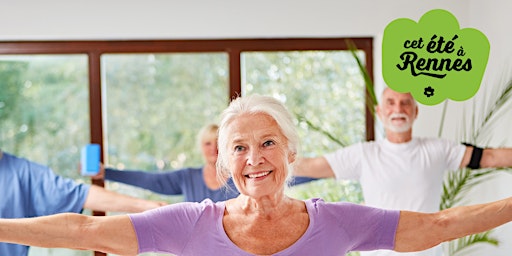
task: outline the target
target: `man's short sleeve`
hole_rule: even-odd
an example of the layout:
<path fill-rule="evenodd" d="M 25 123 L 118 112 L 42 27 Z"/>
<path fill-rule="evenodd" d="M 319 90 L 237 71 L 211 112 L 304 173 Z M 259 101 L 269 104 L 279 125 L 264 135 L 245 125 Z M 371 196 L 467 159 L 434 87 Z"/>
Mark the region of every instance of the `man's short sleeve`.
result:
<path fill-rule="evenodd" d="M 65 212 L 73 212 L 80 213 L 82 210 L 88 194 L 90 186 L 87 184 L 81 184 L 76 182 L 71 179 L 57 175 L 49 168 L 45 166 L 30 162 L 29 163 L 29 172 L 28 172 L 32 205 L 32 216 L 38 216 L 47 215 Z"/>
<path fill-rule="evenodd" d="M 360 178 L 363 158 L 363 147 L 361 143 L 358 143 L 353 145 L 339 149 L 336 151 L 329 153 L 324 156 L 327 161 L 331 167 L 335 175 L 336 179 L 344 179 L 357 180 Z"/>

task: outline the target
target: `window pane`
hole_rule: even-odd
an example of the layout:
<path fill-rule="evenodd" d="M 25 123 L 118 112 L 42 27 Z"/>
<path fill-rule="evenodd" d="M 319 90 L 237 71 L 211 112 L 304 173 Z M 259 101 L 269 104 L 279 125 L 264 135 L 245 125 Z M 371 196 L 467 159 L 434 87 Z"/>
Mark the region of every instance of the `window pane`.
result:
<path fill-rule="evenodd" d="M 350 51 L 293 51 L 291 52 L 247 52 L 242 55 L 243 77 L 242 87 L 244 95 L 259 94 L 271 95 L 283 101 L 291 112 L 299 119 L 299 116 L 304 117 L 298 124 L 298 130 L 301 141 L 302 156 L 318 156 L 337 149 L 342 146 L 321 132 L 311 127 L 308 122 L 331 135 L 345 146 L 365 140 L 365 87 L 364 80 L 356 62 Z M 361 197 L 358 184 L 351 182 L 342 182 L 349 188 L 333 188 L 329 181 L 321 181 L 321 188 L 307 187 L 306 196 L 320 196 L 326 199 L 360 201 Z M 323 193 L 346 191 L 356 191 L 350 195 L 338 194 L 334 196 Z M 357 56 L 364 61 L 364 52 L 360 51 Z"/>
<path fill-rule="evenodd" d="M 89 127 L 87 61 L 87 55 L 1 55 L 0 60 L 0 143 L 2 150 L 51 167 L 55 172 L 63 176 L 74 178 L 81 182 L 88 182 L 88 180 L 82 180 L 77 171 L 81 147 L 89 141 Z M 91 252 L 64 250 L 66 249 L 45 249 L 32 247 L 30 255 L 91 255 Z"/>
<path fill-rule="evenodd" d="M 79 55 L 7 56 L 0 56 L 0 80 L 2 91 L 0 95 L 0 120 L 2 120 L 2 128 L 0 132 L 1 145 L 3 150 L 13 153 L 50 166 L 56 172 L 65 176 L 78 178 L 77 167 L 79 160 L 79 148 L 89 141 L 88 83 L 87 72 L 87 56 Z"/>
<path fill-rule="evenodd" d="M 203 162 L 196 140 L 196 134 L 203 125 L 212 122 L 217 123 L 219 114 L 228 105 L 228 56 L 222 53 L 192 54 L 109 54 L 102 56 L 104 93 L 105 145 L 108 149 L 106 163 L 111 166 L 120 169 L 155 171 L 168 170 L 191 166 L 202 166 Z M 124 193 L 142 197 L 156 199 L 154 194 L 131 187 L 110 183 L 108 188 Z M 180 199 L 166 197 L 163 199 L 176 200 Z"/>

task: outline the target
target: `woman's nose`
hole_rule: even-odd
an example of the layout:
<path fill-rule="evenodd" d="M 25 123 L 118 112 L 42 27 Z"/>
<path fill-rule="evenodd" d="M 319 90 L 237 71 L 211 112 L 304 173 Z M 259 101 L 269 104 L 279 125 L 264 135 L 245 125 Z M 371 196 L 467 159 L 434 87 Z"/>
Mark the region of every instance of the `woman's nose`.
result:
<path fill-rule="evenodd" d="M 262 163 L 263 159 L 263 158 L 259 149 L 252 149 L 254 150 L 250 150 L 250 151 L 247 158 L 247 163 L 248 165 L 252 165 L 254 166 L 259 164 Z"/>

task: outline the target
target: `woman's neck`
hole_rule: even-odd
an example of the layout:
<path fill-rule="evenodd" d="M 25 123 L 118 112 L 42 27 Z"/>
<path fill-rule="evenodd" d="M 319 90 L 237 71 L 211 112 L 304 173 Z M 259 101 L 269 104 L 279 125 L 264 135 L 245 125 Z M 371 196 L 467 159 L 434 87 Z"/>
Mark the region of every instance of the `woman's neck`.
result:
<path fill-rule="evenodd" d="M 293 203 L 293 200 L 285 195 L 284 193 L 276 193 L 269 196 L 264 196 L 260 198 L 255 198 L 244 195 L 238 196 L 233 202 L 237 209 L 246 214 L 255 214 L 262 217 L 267 218 L 274 216 L 282 216 L 282 214 L 288 211 Z"/>
<path fill-rule="evenodd" d="M 206 185 L 209 189 L 214 190 L 220 189 L 223 185 L 219 180 L 217 175 L 216 172 L 216 168 L 214 164 L 206 164 L 203 168 L 203 179 Z"/>

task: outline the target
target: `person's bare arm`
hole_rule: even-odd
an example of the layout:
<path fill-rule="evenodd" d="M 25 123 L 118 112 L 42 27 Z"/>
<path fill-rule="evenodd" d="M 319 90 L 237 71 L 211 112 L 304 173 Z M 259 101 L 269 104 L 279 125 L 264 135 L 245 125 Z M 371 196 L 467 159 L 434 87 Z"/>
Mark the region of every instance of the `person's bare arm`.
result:
<path fill-rule="evenodd" d="M 128 213 L 140 212 L 162 206 L 166 204 L 165 202 L 153 201 L 141 199 L 109 191 L 101 187 L 95 185 L 91 185 L 87 198 L 84 204 L 84 208 L 97 211 L 112 212 L 130 212 Z"/>
<path fill-rule="evenodd" d="M 482 158 L 480 164 L 482 168 L 497 167 L 511 167 L 512 165 L 512 148 L 488 148 L 483 150 L 483 153 Z"/>
<path fill-rule="evenodd" d="M 499 226 L 512 220 L 512 197 L 507 199 L 485 204 L 457 207 L 434 213 L 423 213 L 404 211 L 401 212 L 395 240 L 395 250 L 399 252 L 407 252 L 423 250 L 430 248 L 442 242 L 448 241 L 468 235 L 483 232 Z"/>
<path fill-rule="evenodd" d="M 293 174 L 296 176 L 302 176 L 316 178 L 334 178 L 335 176 L 333 171 L 331 167 L 325 158 L 321 156 L 322 157 L 306 158 L 299 158 L 295 164 Z"/>
<path fill-rule="evenodd" d="M 485 148 L 482 153 L 482 157 L 480 163 L 481 168 L 505 167 L 512 167 L 512 148 Z M 470 162 L 473 150 L 473 146 L 466 146 L 466 150 L 462 161 L 460 167 L 466 167 Z"/>
<path fill-rule="evenodd" d="M 50 248 L 67 248 L 85 250 L 91 250 L 120 255 L 136 255 L 138 252 L 138 247 L 136 235 L 128 215 L 123 215 L 95 217 L 71 213 L 65 213 L 63 214 L 51 215 L 42 217 L 21 219 L 0 219 L 0 241 L 35 246 Z"/>

